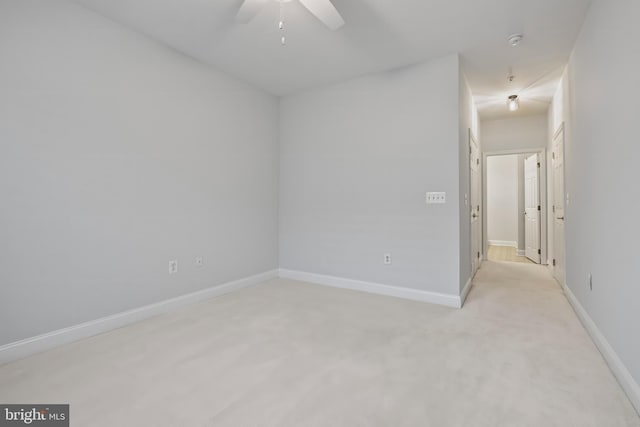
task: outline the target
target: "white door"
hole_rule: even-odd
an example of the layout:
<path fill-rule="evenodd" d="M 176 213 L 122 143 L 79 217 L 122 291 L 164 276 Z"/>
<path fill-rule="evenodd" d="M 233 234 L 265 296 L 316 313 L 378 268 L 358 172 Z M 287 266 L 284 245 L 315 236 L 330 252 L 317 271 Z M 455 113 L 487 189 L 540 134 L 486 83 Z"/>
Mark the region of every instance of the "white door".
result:
<path fill-rule="evenodd" d="M 539 192 L 539 168 L 540 166 L 538 154 L 534 154 L 526 158 L 524 167 L 525 197 L 525 256 L 537 264 L 541 263 L 540 227 L 541 219 L 541 210 Z"/>
<path fill-rule="evenodd" d="M 562 128 L 556 135 L 553 142 L 552 149 L 553 185 L 553 205 L 552 209 L 553 215 L 553 270 L 555 278 L 560 284 L 564 284 L 565 268 L 565 252 L 564 229 L 565 222 L 564 177 L 564 131 Z"/>
<path fill-rule="evenodd" d="M 478 145 L 470 131 L 469 143 L 470 147 L 470 198 L 469 202 L 470 214 L 471 251 L 472 271 L 472 277 L 479 268 L 482 256 L 481 252 L 482 240 L 482 227 L 480 202 L 481 198 L 481 177 L 480 154 Z"/>

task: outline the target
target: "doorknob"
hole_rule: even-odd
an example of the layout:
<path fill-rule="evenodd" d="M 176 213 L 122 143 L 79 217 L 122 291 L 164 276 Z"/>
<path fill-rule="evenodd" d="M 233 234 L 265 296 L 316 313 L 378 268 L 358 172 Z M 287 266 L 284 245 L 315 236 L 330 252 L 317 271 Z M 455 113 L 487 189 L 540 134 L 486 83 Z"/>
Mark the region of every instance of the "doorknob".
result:
<path fill-rule="evenodd" d="M 562 217 L 558 217 L 555 219 L 562 220 L 563 220 L 564 222 L 565 218 L 564 216 Z"/>

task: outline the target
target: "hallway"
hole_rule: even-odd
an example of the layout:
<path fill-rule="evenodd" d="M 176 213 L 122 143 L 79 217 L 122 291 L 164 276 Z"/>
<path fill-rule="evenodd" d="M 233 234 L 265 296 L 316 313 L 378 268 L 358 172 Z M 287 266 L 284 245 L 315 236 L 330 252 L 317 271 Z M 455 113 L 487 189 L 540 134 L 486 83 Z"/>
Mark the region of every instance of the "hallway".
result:
<path fill-rule="evenodd" d="M 496 246 L 488 245 L 487 258 L 490 261 L 505 261 L 521 263 L 530 264 L 536 264 L 524 256 L 518 256 L 516 248 L 510 247 L 500 246 Z"/>
<path fill-rule="evenodd" d="M 533 264 L 485 261 L 475 277 L 473 287 L 463 310 L 463 315 L 474 318 L 475 335 L 485 337 L 474 353 L 482 367 L 478 366 L 478 370 L 487 370 L 484 380 L 488 382 L 483 389 L 488 393 L 494 381 L 503 387 L 498 394 L 487 399 L 505 410 L 512 405 L 512 413 L 526 414 L 523 419 L 514 418 L 495 425 L 558 426 L 640 426 L 640 419 L 593 342 L 578 319 L 560 287 L 545 267 Z M 505 399 L 501 404 L 493 398 Z"/>

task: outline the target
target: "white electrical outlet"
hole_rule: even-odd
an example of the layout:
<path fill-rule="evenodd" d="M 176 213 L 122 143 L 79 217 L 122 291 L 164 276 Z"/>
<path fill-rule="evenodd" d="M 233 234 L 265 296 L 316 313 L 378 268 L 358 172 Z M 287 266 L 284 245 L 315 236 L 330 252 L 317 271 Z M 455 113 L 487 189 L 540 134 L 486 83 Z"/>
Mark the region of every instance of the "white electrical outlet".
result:
<path fill-rule="evenodd" d="M 174 274 L 178 272 L 178 260 L 173 260 L 169 261 L 169 274 Z"/>
<path fill-rule="evenodd" d="M 426 195 L 426 203 L 429 204 L 445 204 L 446 202 L 446 192 L 427 192 Z"/>
<path fill-rule="evenodd" d="M 202 267 L 203 265 L 203 257 L 196 257 L 195 260 L 195 265 L 198 267 Z"/>
<path fill-rule="evenodd" d="M 391 253 L 385 253 L 383 256 L 383 263 L 386 265 L 390 265 L 392 264 L 392 260 Z"/>

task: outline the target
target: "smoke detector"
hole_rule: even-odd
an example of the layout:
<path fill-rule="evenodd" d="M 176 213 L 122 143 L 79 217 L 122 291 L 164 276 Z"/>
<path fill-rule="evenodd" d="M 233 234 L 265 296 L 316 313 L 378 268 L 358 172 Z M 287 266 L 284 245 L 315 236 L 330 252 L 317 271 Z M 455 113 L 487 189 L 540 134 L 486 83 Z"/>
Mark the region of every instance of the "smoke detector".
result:
<path fill-rule="evenodd" d="M 519 45 L 523 39 L 524 36 L 521 34 L 514 34 L 508 37 L 508 43 L 513 47 L 515 47 Z"/>

